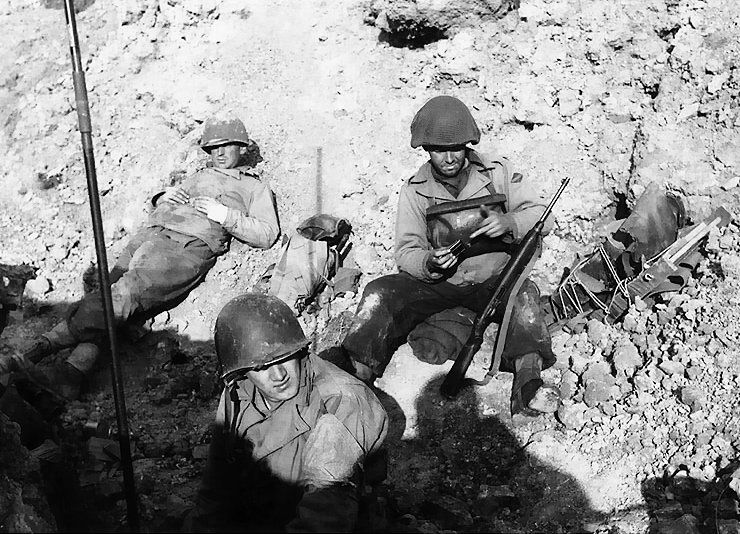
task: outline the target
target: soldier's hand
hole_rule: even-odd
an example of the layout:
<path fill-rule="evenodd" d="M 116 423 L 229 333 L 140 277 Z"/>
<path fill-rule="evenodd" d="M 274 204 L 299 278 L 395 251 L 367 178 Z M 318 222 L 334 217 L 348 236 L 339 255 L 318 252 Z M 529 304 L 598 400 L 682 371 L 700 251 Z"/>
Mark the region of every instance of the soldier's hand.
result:
<path fill-rule="evenodd" d="M 490 238 L 495 238 L 514 231 L 514 222 L 509 214 L 494 212 L 490 212 L 483 204 L 480 208 L 481 214 L 484 218 L 479 228 L 470 234 L 470 240 L 480 235 L 484 235 Z"/>
<path fill-rule="evenodd" d="M 450 252 L 449 247 L 442 247 L 432 251 L 427 260 L 427 268 L 431 271 L 444 271 L 449 269 L 455 265 L 458 261 L 458 257 Z"/>
<path fill-rule="evenodd" d="M 166 188 L 164 192 L 159 199 L 158 202 L 166 202 L 183 205 L 189 203 L 190 197 L 188 193 L 180 187 L 175 186 L 173 187 Z"/>
<path fill-rule="evenodd" d="M 225 223 L 228 213 L 228 207 L 211 197 L 203 196 L 193 198 L 193 204 L 196 210 L 206 215 L 210 219 L 221 224 Z"/>

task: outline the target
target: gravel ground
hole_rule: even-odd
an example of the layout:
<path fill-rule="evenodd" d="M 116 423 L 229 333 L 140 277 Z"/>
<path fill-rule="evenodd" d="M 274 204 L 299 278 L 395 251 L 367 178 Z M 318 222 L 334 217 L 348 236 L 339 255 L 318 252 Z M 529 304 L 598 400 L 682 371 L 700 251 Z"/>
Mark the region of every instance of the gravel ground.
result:
<path fill-rule="evenodd" d="M 431 1 L 346 1 L 129 0 L 101 2 L 79 2 L 78 23 L 89 92 L 105 231 L 111 258 L 145 219 L 150 194 L 205 165 L 206 157 L 197 147 L 202 123 L 210 114 L 233 110 L 246 124 L 258 156 L 255 171 L 274 189 L 284 232 L 318 210 L 349 218 L 355 229 L 351 259 L 363 271 L 361 285 L 394 269 L 392 254 L 396 200 L 401 185 L 425 158 L 409 147 L 408 127 L 415 111 L 432 95 L 454 94 L 470 105 L 483 133 L 481 151 L 506 155 L 526 178 L 548 196 L 566 174 L 573 180 L 555 211 L 556 223 L 533 274 L 544 294 L 552 291 L 566 267 L 591 250 L 606 223 L 629 208 L 652 181 L 683 197 L 695 222 L 720 205 L 740 216 L 740 44 L 736 37 L 740 14 L 733 0 L 577 0 L 509 2 Z M 448 404 L 435 393 L 446 367 L 419 363 L 403 345 L 377 386 L 395 424 L 389 440 L 391 466 L 385 487 L 392 529 L 416 532 L 458 531 L 537 532 L 738 532 L 739 396 L 740 238 L 736 222 L 709 237 L 700 266 L 686 289 L 652 308 L 637 302 L 623 321 L 611 327 L 592 320 L 580 333 L 560 332 L 552 340 L 559 361 L 547 376 L 564 390 L 566 401 L 556 417 L 512 420 L 508 413 L 509 376 L 504 375 Z M 0 8 L 3 54 L 0 59 L 0 262 L 33 265 L 39 271 L 28 287 L 24 309 L 13 313 L 0 341 L 0 352 L 15 351 L 59 320 L 85 289 L 81 276 L 95 260 L 63 15 L 59 0 L 11 0 Z M 156 318 L 148 335 L 124 343 L 123 360 L 143 522 L 152 531 L 178 530 L 196 489 L 218 391 L 211 337 L 216 313 L 229 297 L 252 288 L 279 250 L 255 251 L 237 243 L 181 306 Z M 88 441 L 84 426 L 113 417 L 107 366 L 103 365 L 85 394 L 63 414 L 64 437 L 79 473 L 84 525 L 95 530 L 117 529 L 125 509 L 114 461 Z M 359 298 L 351 293 L 303 320 L 318 348 L 336 342 Z M 5 469 L 3 476 L 26 488 L 19 498 L 30 504 L 28 473 Z M 485 347 L 470 373 L 483 372 Z"/>

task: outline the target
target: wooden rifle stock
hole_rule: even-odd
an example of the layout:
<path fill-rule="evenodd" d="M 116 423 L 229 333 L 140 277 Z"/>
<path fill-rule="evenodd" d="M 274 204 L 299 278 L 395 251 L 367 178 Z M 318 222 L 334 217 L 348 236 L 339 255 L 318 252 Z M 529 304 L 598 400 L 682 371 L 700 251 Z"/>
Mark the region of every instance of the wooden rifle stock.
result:
<path fill-rule="evenodd" d="M 441 386 L 440 391 L 443 396 L 449 399 L 455 398 L 462 387 L 466 373 L 475 355 L 481 347 L 484 333 L 501 304 L 507 301 L 513 287 L 538 249 L 544 224 L 552 209 L 571 179 L 566 177 L 540 218 L 528 232 L 519 244 L 496 281 L 496 286 L 486 308 L 476 317 L 469 337 L 457 357 Z"/>

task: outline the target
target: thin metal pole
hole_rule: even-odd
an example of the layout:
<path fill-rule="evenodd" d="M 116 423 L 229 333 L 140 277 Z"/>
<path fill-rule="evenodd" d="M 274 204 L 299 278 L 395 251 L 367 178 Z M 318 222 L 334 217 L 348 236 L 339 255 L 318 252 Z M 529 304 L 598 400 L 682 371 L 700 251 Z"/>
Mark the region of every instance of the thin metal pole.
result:
<path fill-rule="evenodd" d="M 71 53 L 76 106 L 82 143 L 97 259 L 101 298 L 103 302 L 104 316 L 111 354 L 111 366 L 113 393 L 116 412 L 121 458 L 121 464 L 124 480 L 124 489 L 127 506 L 127 517 L 129 529 L 133 532 L 139 532 L 138 500 L 136 496 L 124 392 L 122 383 L 108 268 L 102 221 L 91 134 L 92 130 L 85 78 L 80 55 L 80 50 L 75 17 L 74 0 L 65 0 L 64 6 Z"/>
<path fill-rule="evenodd" d="M 323 151 L 322 147 L 316 147 L 316 162 L 317 160 L 316 169 L 316 213 L 317 215 L 322 213 L 323 195 Z"/>

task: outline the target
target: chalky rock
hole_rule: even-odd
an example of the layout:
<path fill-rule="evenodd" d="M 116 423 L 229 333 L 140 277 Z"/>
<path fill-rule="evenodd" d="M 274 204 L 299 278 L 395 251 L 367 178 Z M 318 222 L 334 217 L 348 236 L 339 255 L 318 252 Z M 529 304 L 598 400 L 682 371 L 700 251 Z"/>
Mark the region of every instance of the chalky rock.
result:
<path fill-rule="evenodd" d="M 565 399 L 569 399 L 573 397 L 576 392 L 579 378 L 577 374 L 569 370 L 567 370 L 562 373 L 562 375 L 559 387 L 561 394 L 561 398 Z"/>
<path fill-rule="evenodd" d="M 585 424 L 587 420 L 586 413 L 586 406 L 582 403 L 575 403 L 568 401 L 564 401 L 561 405 L 557 412 L 557 418 L 567 429 L 574 430 L 580 430 Z"/>
<path fill-rule="evenodd" d="M 610 327 L 602 322 L 595 319 L 590 319 L 587 324 L 587 330 L 588 340 L 595 346 L 599 346 L 603 347 L 607 345 Z"/>
<path fill-rule="evenodd" d="M 631 341 L 626 341 L 616 346 L 613 356 L 613 363 L 617 372 L 623 373 L 628 376 L 631 376 L 636 368 L 643 363 L 637 348 Z"/>
<path fill-rule="evenodd" d="M 38 277 L 27 282 L 24 292 L 24 298 L 28 298 L 32 300 L 41 300 L 47 292 L 48 293 L 52 289 L 50 281 L 44 277 Z"/>
<path fill-rule="evenodd" d="M 585 392 L 584 393 L 584 402 L 590 407 L 595 407 L 606 403 L 619 395 L 619 388 L 605 380 L 592 380 L 587 383 Z"/>
<path fill-rule="evenodd" d="M 681 377 L 685 371 L 685 367 L 682 363 L 670 360 L 665 360 L 659 365 L 659 369 L 665 373 L 670 376 L 676 375 Z"/>
<path fill-rule="evenodd" d="M 611 371 L 608 363 L 601 361 L 600 361 L 589 364 L 587 370 L 583 373 L 582 378 L 584 382 L 599 381 L 607 381 L 610 385 L 614 383 L 614 379 L 611 375 Z"/>
<path fill-rule="evenodd" d="M 691 408 L 692 413 L 702 409 L 705 403 L 704 396 L 697 388 L 688 386 L 681 389 L 680 394 L 680 398 L 682 402 Z"/>
<path fill-rule="evenodd" d="M 564 89 L 558 92 L 558 110 L 561 116 L 568 117 L 575 115 L 580 110 L 581 102 L 579 93 L 572 89 Z"/>

